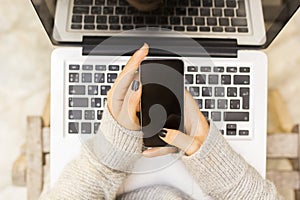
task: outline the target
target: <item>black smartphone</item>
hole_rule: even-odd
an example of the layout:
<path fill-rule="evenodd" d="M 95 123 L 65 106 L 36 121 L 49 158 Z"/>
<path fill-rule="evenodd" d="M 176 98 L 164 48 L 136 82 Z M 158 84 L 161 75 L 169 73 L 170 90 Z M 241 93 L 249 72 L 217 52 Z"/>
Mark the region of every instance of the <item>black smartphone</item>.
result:
<path fill-rule="evenodd" d="M 163 128 L 177 129 L 183 132 L 184 130 L 184 65 L 183 61 L 175 59 L 165 60 L 149 59 L 151 60 L 145 60 L 141 63 L 139 71 L 140 71 L 140 80 L 142 85 L 141 108 L 140 117 L 142 130 L 144 134 L 143 141 L 145 147 L 155 147 L 168 146 L 165 142 L 159 138 L 158 133 Z"/>

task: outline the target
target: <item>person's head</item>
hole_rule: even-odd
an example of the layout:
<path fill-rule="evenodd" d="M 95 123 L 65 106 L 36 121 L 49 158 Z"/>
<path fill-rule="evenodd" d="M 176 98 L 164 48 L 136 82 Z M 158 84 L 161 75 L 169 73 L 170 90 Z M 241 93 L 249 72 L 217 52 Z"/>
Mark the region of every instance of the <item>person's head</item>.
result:
<path fill-rule="evenodd" d="M 140 11 L 144 11 L 147 12 L 152 11 L 157 9 L 162 5 L 164 0 L 127 0 L 129 4 L 130 4 L 134 7 Z"/>

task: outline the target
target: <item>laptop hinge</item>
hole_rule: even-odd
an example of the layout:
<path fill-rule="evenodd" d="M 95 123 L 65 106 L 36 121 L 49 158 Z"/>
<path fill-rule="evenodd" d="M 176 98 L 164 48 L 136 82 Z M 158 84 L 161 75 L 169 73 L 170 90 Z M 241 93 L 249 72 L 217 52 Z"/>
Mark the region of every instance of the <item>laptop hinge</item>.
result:
<path fill-rule="evenodd" d="M 183 38 L 167 37 L 169 38 L 161 37 L 124 37 L 126 36 L 118 37 L 115 36 L 110 38 L 104 37 L 99 37 L 87 36 L 83 38 L 83 48 L 82 55 L 103 56 L 114 55 L 118 56 L 123 55 L 132 55 L 133 52 L 143 45 L 144 41 L 148 43 L 150 47 L 148 56 L 174 56 L 205 57 L 237 57 L 237 41 L 230 39 L 199 39 Z"/>

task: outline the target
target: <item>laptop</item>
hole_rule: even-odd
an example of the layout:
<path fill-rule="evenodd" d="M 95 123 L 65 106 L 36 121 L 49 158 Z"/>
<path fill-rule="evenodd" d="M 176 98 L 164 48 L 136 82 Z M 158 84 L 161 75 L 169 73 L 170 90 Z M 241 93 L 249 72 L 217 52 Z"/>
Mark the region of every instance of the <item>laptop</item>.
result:
<path fill-rule="evenodd" d="M 217 7 L 221 1 L 199 1 L 201 5 L 193 6 L 194 1 L 182 1 L 183 5 L 176 3 L 173 10 L 173 14 L 168 15 L 168 25 L 159 24 L 159 19 L 169 6 L 162 7 L 159 12 L 143 13 L 136 11 L 129 15 L 132 19 L 131 30 L 127 30 L 122 23 L 122 17 L 128 16 L 128 10 L 133 9 L 124 1 L 96 0 L 72 1 L 54 1 L 32 1 L 46 31 L 53 44 L 67 47 L 60 47 L 54 50 L 51 57 L 51 139 L 50 172 L 51 186 L 55 183 L 66 164 L 79 155 L 80 149 L 86 138 L 93 138 L 97 134 L 106 100 L 106 94 L 123 68 L 133 52 L 145 42 L 149 43 L 150 49 L 148 58 L 173 59 L 181 59 L 184 63 L 185 87 L 190 91 L 204 115 L 215 122 L 220 131 L 234 149 L 240 154 L 264 177 L 266 169 L 266 119 L 267 97 L 267 59 L 265 54 L 259 50 L 268 47 L 299 6 L 299 1 L 294 0 L 279 2 L 238 0 L 239 1 L 224 1 L 224 7 Z M 124 182 L 119 191 L 121 193 L 145 186 L 160 184 L 170 185 L 183 191 L 196 199 L 208 198 L 187 171 L 179 159 L 168 155 L 154 158 L 142 158 L 135 164 L 133 172 Z M 228 16 L 229 26 L 222 26 L 221 22 L 226 9 L 234 9 L 234 16 Z M 146 23 L 149 16 L 155 17 L 157 23 L 136 24 L 134 20 L 135 16 L 141 16 Z M 109 20 L 111 15 L 115 17 L 116 11 L 121 6 L 126 7 L 126 13 L 120 13 L 118 24 L 113 20 Z M 105 16 L 107 29 L 101 30 L 96 18 Z M 233 26 L 236 18 L 246 21 L 247 26 Z M 186 17 L 191 18 L 196 31 L 189 31 L 191 26 L 184 21 Z M 198 16 L 189 16 L 193 8 L 198 8 Z M 179 24 L 172 24 L 171 17 L 179 17 Z M 238 16 L 240 12 L 243 3 L 246 16 Z M 113 7 L 113 13 L 109 12 L 101 13 L 107 7 Z M 196 25 L 198 17 L 205 21 L 204 25 Z M 201 16 L 201 9 L 207 9 L 204 13 L 209 11 L 209 16 Z M 217 15 L 215 9 L 222 9 L 222 17 Z M 211 25 L 212 18 L 217 21 L 216 25 Z M 185 15 L 175 15 L 183 12 L 184 7 L 186 11 Z M 234 29 L 234 32 L 226 31 L 226 28 Z M 91 10 L 101 10 L 100 14 Z M 216 28 L 222 28 L 219 33 Z M 90 22 L 94 17 L 94 24 Z M 210 31 L 203 31 L 206 27 Z"/>

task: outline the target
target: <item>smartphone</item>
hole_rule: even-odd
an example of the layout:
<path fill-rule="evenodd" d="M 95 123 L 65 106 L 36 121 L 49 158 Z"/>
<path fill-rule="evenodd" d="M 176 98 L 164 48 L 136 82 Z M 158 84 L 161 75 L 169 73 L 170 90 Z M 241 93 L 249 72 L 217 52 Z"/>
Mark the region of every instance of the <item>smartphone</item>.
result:
<path fill-rule="evenodd" d="M 182 60 L 176 59 L 165 60 L 153 59 L 143 61 L 140 66 L 139 72 L 140 74 L 140 80 L 142 85 L 142 89 L 140 117 L 141 126 L 143 133 L 143 139 L 144 147 L 157 147 L 168 146 L 165 142 L 159 138 L 158 133 L 163 128 L 175 129 L 184 132 L 184 64 Z"/>

